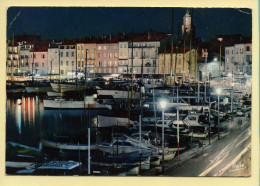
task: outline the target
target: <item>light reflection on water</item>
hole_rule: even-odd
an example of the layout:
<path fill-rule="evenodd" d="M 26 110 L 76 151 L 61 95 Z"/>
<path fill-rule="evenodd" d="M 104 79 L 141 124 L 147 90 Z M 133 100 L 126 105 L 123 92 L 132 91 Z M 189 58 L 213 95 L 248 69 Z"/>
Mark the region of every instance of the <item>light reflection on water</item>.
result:
<path fill-rule="evenodd" d="M 16 122 L 18 130 L 18 133 L 21 134 L 22 133 L 21 128 L 21 121 L 22 123 L 21 118 L 22 118 L 21 109 L 21 99 L 18 99 L 16 103 L 17 107 L 16 118 Z"/>
<path fill-rule="evenodd" d="M 88 119 L 88 110 L 85 111 L 85 122 L 84 124 L 83 110 L 45 110 L 43 104 L 43 97 L 33 96 L 20 96 L 19 98 L 11 97 L 7 98 L 6 105 L 6 140 L 15 142 L 30 146 L 37 147 L 39 144 L 42 137 L 48 136 L 68 134 L 81 134 L 86 131 Z M 90 120 L 93 125 L 96 122 L 97 114 L 102 114 L 107 112 L 107 110 L 90 110 Z"/>

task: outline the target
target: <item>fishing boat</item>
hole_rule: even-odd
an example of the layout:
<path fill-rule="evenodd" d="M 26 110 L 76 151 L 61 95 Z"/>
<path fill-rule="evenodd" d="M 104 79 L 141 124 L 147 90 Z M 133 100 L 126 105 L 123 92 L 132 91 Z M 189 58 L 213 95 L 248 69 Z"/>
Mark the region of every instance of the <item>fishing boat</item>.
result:
<path fill-rule="evenodd" d="M 51 140 L 43 139 L 41 141 L 42 146 L 58 149 L 63 150 L 72 150 L 76 151 L 78 150 L 87 151 L 89 149 L 88 144 L 72 143 L 68 143 L 55 141 Z M 96 150 L 97 148 L 96 144 L 91 144 L 90 146 L 90 150 Z"/>
<path fill-rule="evenodd" d="M 98 96 L 111 96 L 115 99 L 126 99 L 131 98 L 131 92 L 130 92 L 126 90 L 110 90 L 102 89 L 98 89 L 97 92 Z M 133 96 L 132 99 L 140 99 L 140 93 L 138 92 L 133 92 Z"/>
<path fill-rule="evenodd" d="M 159 157 L 153 156 L 155 157 L 150 157 L 150 165 L 153 166 L 159 166 L 161 161 Z"/>
<path fill-rule="evenodd" d="M 28 169 L 17 171 L 16 174 L 21 175 L 21 174 L 26 175 L 26 174 L 33 175 L 78 175 L 81 173 L 80 170 L 81 162 L 77 162 L 69 160 L 70 161 L 53 161 L 47 162 L 39 166 L 32 169 Z"/>
<path fill-rule="evenodd" d="M 29 93 L 45 93 L 53 89 L 50 87 L 44 87 L 36 86 L 34 87 L 25 87 L 26 92 Z"/>
<path fill-rule="evenodd" d="M 208 134 L 207 126 L 202 124 L 199 122 L 199 118 L 200 114 L 194 113 L 189 114 L 183 121 L 179 121 L 182 122 L 189 127 L 189 128 L 192 133 L 192 137 L 199 138 L 205 138 Z"/>
<path fill-rule="evenodd" d="M 5 164 L 6 168 L 15 168 L 19 169 L 27 167 L 35 164 L 35 157 L 33 156 L 23 155 L 19 155 L 20 154 L 16 155 L 17 156 L 11 158 L 11 159 L 6 161 Z"/>
<path fill-rule="evenodd" d="M 30 83 L 28 87 L 27 85 L 25 88 L 27 93 L 45 93 L 52 90 L 52 87 L 51 87 L 49 82 L 45 81 L 35 81 L 37 82 Z"/>
<path fill-rule="evenodd" d="M 25 92 L 25 82 L 14 82 L 10 81 L 12 82 L 7 81 L 6 84 L 6 92 L 8 93 L 12 93 L 10 94 L 15 93 L 21 93 Z"/>
<path fill-rule="evenodd" d="M 49 109 L 82 109 L 86 108 L 93 109 L 107 109 L 111 110 L 112 108 L 112 106 L 110 105 L 101 104 L 96 101 L 86 102 L 84 104 L 84 101 L 71 100 L 59 99 L 55 99 L 53 100 L 43 100 L 44 108 Z"/>
<path fill-rule="evenodd" d="M 144 152 L 141 153 L 141 155 L 138 151 L 134 151 L 132 152 L 119 154 L 115 153 L 116 154 L 111 154 L 104 156 L 98 156 L 92 157 L 92 165 L 107 166 L 122 167 L 127 166 L 140 165 L 141 163 L 141 168 L 144 169 L 149 169 L 150 167 L 150 153 Z"/>
<path fill-rule="evenodd" d="M 110 143 L 106 143 L 104 142 L 97 146 L 100 151 L 112 154 L 117 153 L 115 154 L 129 153 L 134 152 L 138 150 L 151 150 L 155 149 L 151 146 L 146 144 L 141 143 L 133 138 L 124 136 L 125 137 L 117 137 Z"/>
<path fill-rule="evenodd" d="M 62 92 L 56 92 L 48 91 L 47 93 L 48 97 L 60 97 L 64 96 L 64 93 Z"/>
<path fill-rule="evenodd" d="M 173 152 L 164 153 L 164 161 L 169 161 L 173 159 L 175 156 L 176 152 L 177 151 Z M 157 155 L 157 158 L 158 156 L 161 161 L 162 159 L 162 155 Z"/>
<path fill-rule="evenodd" d="M 118 117 L 114 117 L 102 116 L 99 115 L 97 116 L 98 120 L 98 127 L 111 127 L 116 126 L 114 127 L 121 126 L 128 127 L 133 124 L 133 121 L 129 120 L 129 118 Z"/>
<path fill-rule="evenodd" d="M 54 90 L 56 92 L 63 92 L 61 93 L 71 91 L 81 90 L 85 90 L 87 87 L 87 85 L 83 84 L 67 83 L 51 83 L 52 90 Z"/>
<path fill-rule="evenodd" d="M 9 173 L 13 173 L 18 170 L 21 169 L 31 166 L 35 165 L 37 158 L 39 161 L 40 153 L 40 149 L 38 149 L 24 145 L 12 142 L 7 142 L 6 145 L 6 162 L 5 160 L 6 172 Z"/>

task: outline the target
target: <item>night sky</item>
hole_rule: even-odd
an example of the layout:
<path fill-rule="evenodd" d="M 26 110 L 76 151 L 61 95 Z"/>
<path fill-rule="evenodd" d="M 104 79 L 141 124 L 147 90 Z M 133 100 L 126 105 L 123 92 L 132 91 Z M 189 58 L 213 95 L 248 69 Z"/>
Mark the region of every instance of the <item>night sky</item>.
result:
<path fill-rule="evenodd" d="M 146 31 L 150 28 L 157 31 L 167 33 L 171 33 L 171 8 L 108 8 L 102 7 L 94 8 L 85 8 L 75 7 L 61 8 L 47 7 L 43 8 L 37 7 L 10 7 L 7 12 L 7 36 L 10 40 L 13 30 L 15 35 L 24 34 L 32 34 L 35 32 L 37 35 L 41 35 L 43 39 L 53 39 L 78 38 L 90 35 L 97 36 L 104 34 L 116 34 L 122 32 L 142 32 Z M 212 8 L 193 8 L 194 24 L 196 28 L 196 37 L 200 37 L 205 40 L 209 37 L 214 37 L 215 35 L 228 34 L 241 34 L 245 36 L 252 36 L 252 17 L 250 9 Z M 175 25 L 174 32 L 177 33 L 177 24 L 180 20 L 181 25 L 187 9 L 185 8 L 175 8 Z"/>

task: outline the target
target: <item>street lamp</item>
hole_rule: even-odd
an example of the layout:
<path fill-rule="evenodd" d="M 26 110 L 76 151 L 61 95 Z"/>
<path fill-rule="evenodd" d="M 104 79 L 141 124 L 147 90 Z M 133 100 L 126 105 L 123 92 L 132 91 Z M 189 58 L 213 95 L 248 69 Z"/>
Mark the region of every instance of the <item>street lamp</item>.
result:
<path fill-rule="evenodd" d="M 220 72 L 221 60 L 221 47 L 222 49 L 221 43 L 223 40 L 224 39 L 220 37 L 221 38 L 218 38 L 219 43 L 220 41 L 220 54 L 219 59 L 220 57 L 219 62 L 219 84 L 220 82 L 220 74 L 221 76 Z"/>
<path fill-rule="evenodd" d="M 218 139 L 220 139 L 220 134 L 219 136 L 220 129 L 219 131 L 220 120 L 219 115 L 220 117 L 219 108 L 219 97 L 221 93 L 222 89 L 221 91 L 221 88 L 217 88 L 216 91 L 216 92 L 218 96 Z"/>
<path fill-rule="evenodd" d="M 163 101 L 160 101 L 160 106 L 162 110 L 162 174 L 164 174 L 164 111 L 167 105 L 167 102 L 165 100 L 161 100 Z"/>

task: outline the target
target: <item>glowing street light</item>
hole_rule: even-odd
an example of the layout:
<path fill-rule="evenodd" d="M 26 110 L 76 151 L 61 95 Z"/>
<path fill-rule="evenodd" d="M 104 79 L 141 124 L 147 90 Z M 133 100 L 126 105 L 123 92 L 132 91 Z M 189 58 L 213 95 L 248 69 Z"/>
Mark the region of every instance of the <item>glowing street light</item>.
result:
<path fill-rule="evenodd" d="M 167 106 L 167 101 L 163 100 L 161 101 L 160 102 L 160 106 L 162 110 L 162 174 L 164 174 L 164 111 Z"/>
<path fill-rule="evenodd" d="M 165 100 L 161 100 L 163 101 L 160 101 L 160 105 L 162 110 L 164 111 L 165 107 L 166 109 L 167 103 Z"/>

